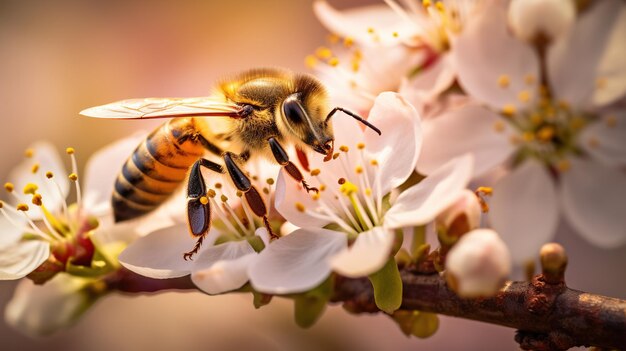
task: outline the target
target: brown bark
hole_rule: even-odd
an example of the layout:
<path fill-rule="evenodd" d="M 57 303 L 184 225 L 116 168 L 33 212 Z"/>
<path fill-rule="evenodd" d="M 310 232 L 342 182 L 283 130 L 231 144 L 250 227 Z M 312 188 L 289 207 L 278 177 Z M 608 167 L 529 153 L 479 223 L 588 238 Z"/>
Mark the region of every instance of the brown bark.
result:
<path fill-rule="evenodd" d="M 542 350 L 565 350 L 574 346 L 594 346 L 611 349 L 626 349 L 626 301 L 582 292 L 567 288 L 562 281 L 554 283 L 549 282 L 543 274 L 536 275 L 531 282 L 508 282 L 500 292 L 491 298 L 469 299 L 461 298 L 447 287 L 444 279 L 437 274 L 424 275 L 403 270 L 401 274 L 403 282 L 403 301 L 401 309 L 425 311 L 505 326 L 518 329 L 516 340 L 523 349 Z M 374 313 L 379 312 L 374 302 L 372 287 L 367 279 L 349 279 L 340 277 L 336 279 L 334 302 L 342 302 L 347 309 L 356 313 Z"/>

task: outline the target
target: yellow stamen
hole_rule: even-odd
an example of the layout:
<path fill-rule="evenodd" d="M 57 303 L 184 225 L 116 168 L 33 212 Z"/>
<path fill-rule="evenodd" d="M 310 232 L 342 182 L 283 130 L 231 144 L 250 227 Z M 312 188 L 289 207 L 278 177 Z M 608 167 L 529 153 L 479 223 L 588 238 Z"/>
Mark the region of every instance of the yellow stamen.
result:
<path fill-rule="evenodd" d="M 577 116 L 576 115 L 570 122 L 570 127 L 574 130 L 579 130 L 585 126 L 586 122 L 584 118 Z"/>
<path fill-rule="evenodd" d="M 337 159 L 340 155 L 340 153 L 336 152 L 338 153 L 334 153 L 332 158 L 335 159 Z"/>
<path fill-rule="evenodd" d="M 264 186 L 262 190 L 264 194 L 269 195 L 270 191 L 269 188 L 265 187 Z"/>
<path fill-rule="evenodd" d="M 373 34 L 374 32 L 374 28 L 370 27 L 367 29 L 367 30 L 369 34 Z"/>
<path fill-rule="evenodd" d="M 208 204 L 209 200 L 206 196 L 201 196 L 199 200 L 201 204 L 205 205 Z"/>
<path fill-rule="evenodd" d="M 365 144 L 361 142 L 357 144 L 357 148 L 360 150 L 364 149 L 365 148 Z"/>
<path fill-rule="evenodd" d="M 431 4 L 431 0 L 423 0 L 422 3 L 425 8 L 426 8 L 430 7 L 432 3 Z"/>
<path fill-rule="evenodd" d="M 222 194 L 220 198 L 222 202 L 226 202 L 228 201 L 228 197 L 223 194 Z"/>
<path fill-rule="evenodd" d="M 243 196 L 243 192 L 238 190 L 237 189 L 236 196 L 240 198 Z"/>
<path fill-rule="evenodd" d="M 355 169 L 355 171 L 358 175 L 359 174 L 363 173 L 363 167 L 359 166 L 358 165 Z"/>
<path fill-rule="evenodd" d="M 328 62 L 329 65 L 335 67 L 339 64 L 339 59 L 337 57 L 333 57 L 329 59 Z"/>
<path fill-rule="evenodd" d="M 528 102 L 530 99 L 530 92 L 526 90 L 524 90 L 518 93 L 518 100 L 524 103 Z"/>
<path fill-rule="evenodd" d="M 311 55 L 307 55 L 305 58 L 305 63 L 306 67 L 311 69 L 315 67 L 318 63 L 318 59 L 315 56 Z"/>
<path fill-rule="evenodd" d="M 354 72 L 358 72 L 360 68 L 360 64 L 359 61 L 354 60 L 351 64 L 352 64 L 352 71 Z"/>
<path fill-rule="evenodd" d="M 393 32 L 392 35 L 394 38 L 400 37 L 399 36 L 398 32 Z"/>
<path fill-rule="evenodd" d="M 511 104 L 506 104 L 508 105 L 503 106 L 502 110 L 502 114 L 503 114 L 508 117 L 512 117 L 516 112 L 516 108 L 515 106 Z"/>
<path fill-rule="evenodd" d="M 45 172 L 47 173 L 45 174 L 48 179 L 49 179 L 53 178 L 54 175 L 53 174 L 51 171 L 47 171 L 49 172 Z"/>
<path fill-rule="evenodd" d="M 323 184 L 322 183 L 319 187 L 320 192 L 324 191 L 326 190 L 326 186 Z"/>
<path fill-rule="evenodd" d="M 25 150 L 24 155 L 27 158 L 32 158 L 34 155 L 34 150 L 29 148 Z"/>
<path fill-rule="evenodd" d="M 500 133 L 504 131 L 505 130 L 505 126 L 504 122 L 500 121 L 496 121 L 493 126 L 495 131 Z"/>
<path fill-rule="evenodd" d="M 315 54 L 315 55 L 321 59 L 329 59 L 331 56 L 332 58 L 332 52 L 329 48 L 325 47 L 320 47 L 316 49 Z"/>
<path fill-rule="evenodd" d="M 351 37 L 349 36 L 345 38 L 343 44 L 346 48 L 348 48 L 352 47 L 354 43 L 354 39 Z"/>
<path fill-rule="evenodd" d="M 16 206 L 16 207 L 18 211 L 23 211 L 25 212 L 29 210 L 29 206 L 27 204 L 21 203 Z"/>
<path fill-rule="evenodd" d="M 216 184 L 215 182 L 215 187 L 216 189 L 220 189 L 222 188 L 222 184 L 218 182 Z"/>
<path fill-rule="evenodd" d="M 537 131 L 537 138 L 542 141 L 545 142 L 551 141 L 555 134 L 555 128 L 552 126 L 544 126 Z"/>
<path fill-rule="evenodd" d="M 602 89 L 606 88 L 607 84 L 607 79 L 603 77 L 599 77 L 601 78 L 596 79 L 596 88 L 598 89 Z"/>
<path fill-rule="evenodd" d="M 331 44 L 335 44 L 339 42 L 340 38 L 341 37 L 336 34 L 332 33 L 327 36 L 327 39 Z"/>
<path fill-rule="evenodd" d="M 267 180 L 266 178 L 266 183 L 269 185 L 273 185 L 275 182 L 273 178 L 268 178 Z"/>
<path fill-rule="evenodd" d="M 216 193 L 213 189 L 209 189 L 207 193 L 207 195 L 211 198 L 215 198 L 216 194 Z"/>
<path fill-rule="evenodd" d="M 532 85 L 534 84 L 536 80 L 533 74 L 527 74 L 524 78 L 525 83 L 528 85 Z"/>
<path fill-rule="evenodd" d="M 378 166 L 378 161 L 376 159 L 372 159 L 370 162 L 371 165 L 374 166 Z"/>
<path fill-rule="evenodd" d="M 24 186 L 23 191 L 24 192 L 22 193 L 27 194 L 35 195 L 36 191 L 38 190 L 38 186 L 36 184 L 32 183 L 28 183 Z"/>
<path fill-rule="evenodd" d="M 367 196 L 371 196 L 372 194 L 372 189 L 370 188 L 366 188 L 365 191 L 365 195 Z"/>
<path fill-rule="evenodd" d="M 349 196 L 350 196 L 358 191 L 358 187 L 353 183 L 348 181 L 343 181 L 345 182 L 341 184 L 340 189 L 340 190 L 344 195 Z"/>
<path fill-rule="evenodd" d="M 37 173 L 40 167 L 38 163 L 37 163 L 33 165 L 31 169 L 31 171 L 33 174 Z"/>
<path fill-rule="evenodd" d="M 69 179 L 73 181 L 77 181 L 78 179 L 78 175 L 75 173 L 71 173 L 68 177 Z"/>
<path fill-rule="evenodd" d="M 296 202 L 295 205 L 296 209 L 300 212 L 305 212 L 305 207 L 302 203 L 298 202 Z"/>
<path fill-rule="evenodd" d="M 541 124 L 542 122 L 543 124 L 543 117 L 538 113 L 534 113 L 530 116 L 530 120 L 532 124 L 536 126 Z"/>
<path fill-rule="evenodd" d="M 503 74 L 498 77 L 497 84 L 502 88 L 507 88 L 510 84 L 510 79 L 508 75 Z"/>
<path fill-rule="evenodd" d="M 346 179 L 344 178 L 339 178 L 338 180 L 338 184 L 343 185 L 346 181 Z"/>
<path fill-rule="evenodd" d="M 319 175 L 321 171 L 319 170 L 321 169 L 314 169 L 310 171 L 310 173 L 312 176 L 316 176 Z"/>
<path fill-rule="evenodd" d="M 70 155 L 74 154 L 75 153 L 75 149 L 71 147 L 67 147 L 69 148 L 66 148 L 66 153 Z"/>
<path fill-rule="evenodd" d="M 445 11 L 445 7 L 443 3 L 440 1 L 435 4 L 435 5 L 437 9 L 438 10 L 442 12 Z"/>
<path fill-rule="evenodd" d="M 491 187 L 481 186 L 477 188 L 475 192 L 478 193 L 490 196 L 491 195 L 493 194 L 493 188 Z"/>
<path fill-rule="evenodd" d="M 571 162 L 568 160 L 562 160 L 557 163 L 557 167 L 559 171 L 564 172 L 568 171 L 571 167 Z"/>
<path fill-rule="evenodd" d="M 341 145 L 339 148 L 340 151 L 344 152 L 348 152 L 349 150 L 350 149 L 346 146 L 345 145 Z"/>
<path fill-rule="evenodd" d="M 320 194 L 318 193 L 313 193 L 311 197 L 312 197 L 313 200 L 319 200 L 320 196 Z"/>
<path fill-rule="evenodd" d="M 7 192 L 13 192 L 14 190 L 14 185 L 12 183 L 8 182 L 4 184 L 4 187 Z"/>
<path fill-rule="evenodd" d="M 362 59 L 363 55 L 364 54 L 360 51 L 362 50 L 357 49 L 353 51 L 353 57 L 355 60 L 359 60 Z"/>
<path fill-rule="evenodd" d="M 526 142 L 531 142 L 535 139 L 535 135 L 533 132 L 527 131 L 522 134 L 522 139 Z"/>

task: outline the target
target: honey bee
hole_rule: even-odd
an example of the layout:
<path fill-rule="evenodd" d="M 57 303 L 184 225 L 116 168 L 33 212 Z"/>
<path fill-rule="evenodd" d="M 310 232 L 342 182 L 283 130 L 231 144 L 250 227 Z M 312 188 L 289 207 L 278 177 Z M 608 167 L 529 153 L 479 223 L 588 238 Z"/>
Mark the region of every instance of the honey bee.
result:
<path fill-rule="evenodd" d="M 324 161 L 332 159 L 334 138 L 330 118 L 339 110 L 380 134 L 380 130 L 357 115 L 340 107 L 329 108 L 327 92 L 321 82 L 308 74 L 297 74 L 283 69 L 253 69 L 219 82 L 210 96 L 193 98 L 151 98 L 126 100 L 87 109 L 79 113 L 85 116 L 101 118 L 132 119 L 172 118 L 151 133 L 134 151 L 124 165 L 116 180 L 112 200 L 115 221 L 123 221 L 138 217 L 152 211 L 166 200 L 187 178 L 187 212 L 189 231 L 197 241 L 193 249 L 182 256 L 185 260 L 190 259 L 199 249 L 210 227 L 211 217 L 210 204 L 206 197 L 207 189 L 201 171 L 201 166 L 217 173 L 228 173 L 234 185 L 242 194 L 253 213 L 262 219 L 272 238 L 276 238 L 269 225 L 266 206 L 260 194 L 241 167 L 254 155 L 273 159 L 279 164 L 308 191 L 319 191 L 308 185 L 298 167 L 293 163 L 282 145 L 287 143 L 294 144 L 302 150 L 311 149 L 325 156 Z M 205 158 L 206 151 L 221 158 L 223 165 Z"/>

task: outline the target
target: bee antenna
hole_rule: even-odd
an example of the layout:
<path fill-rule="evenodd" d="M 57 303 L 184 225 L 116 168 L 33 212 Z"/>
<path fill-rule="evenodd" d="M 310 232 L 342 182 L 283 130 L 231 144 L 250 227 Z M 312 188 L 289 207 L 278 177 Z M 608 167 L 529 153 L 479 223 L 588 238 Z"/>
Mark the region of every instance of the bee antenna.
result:
<path fill-rule="evenodd" d="M 375 131 L 377 134 L 382 135 L 382 133 L 379 129 L 363 118 L 356 114 L 341 107 L 336 107 L 331 110 L 331 111 L 327 116 L 325 120 L 326 124 L 330 119 L 335 113 L 335 112 L 340 111 L 352 117 L 361 123 Z"/>

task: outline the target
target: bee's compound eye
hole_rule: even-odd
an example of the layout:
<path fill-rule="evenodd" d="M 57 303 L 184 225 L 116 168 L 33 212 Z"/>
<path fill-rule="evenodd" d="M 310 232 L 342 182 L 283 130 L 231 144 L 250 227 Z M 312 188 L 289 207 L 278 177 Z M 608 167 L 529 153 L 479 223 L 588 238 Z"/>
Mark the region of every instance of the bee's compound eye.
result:
<path fill-rule="evenodd" d="M 287 119 L 290 123 L 299 124 L 305 121 L 306 115 L 301 105 L 297 99 L 290 97 L 284 101 L 282 109 L 283 109 L 283 113 Z"/>

